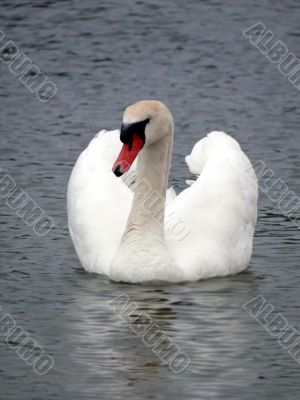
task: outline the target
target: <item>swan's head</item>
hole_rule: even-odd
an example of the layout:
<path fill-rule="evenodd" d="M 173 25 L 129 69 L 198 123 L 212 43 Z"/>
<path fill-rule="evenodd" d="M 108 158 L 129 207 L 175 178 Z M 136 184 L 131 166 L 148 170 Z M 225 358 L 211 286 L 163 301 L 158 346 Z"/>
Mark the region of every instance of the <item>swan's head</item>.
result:
<path fill-rule="evenodd" d="M 127 107 L 124 113 L 120 133 L 120 139 L 123 144 L 122 150 L 113 166 L 113 171 L 116 176 L 121 176 L 128 170 L 142 149 L 160 140 L 165 136 L 173 133 L 173 118 L 167 107 L 162 102 L 151 100 L 143 100 Z"/>

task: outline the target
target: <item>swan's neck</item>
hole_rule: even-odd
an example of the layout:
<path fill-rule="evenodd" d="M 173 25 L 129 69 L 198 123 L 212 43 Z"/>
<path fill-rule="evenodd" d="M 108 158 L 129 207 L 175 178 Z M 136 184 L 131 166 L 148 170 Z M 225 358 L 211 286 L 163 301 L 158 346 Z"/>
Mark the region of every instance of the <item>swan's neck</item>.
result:
<path fill-rule="evenodd" d="M 133 240 L 143 242 L 143 239 L 148 240 L 152 237 L 156 241 L 164 242 L 164 219 L 166 195 L 171 158 L 173 143 L 173 130 L 169 135 L 165 135 L 162 139 L 144 148 L 140 153 L 137 164 L 137 172 L 136 181 L 134 185 L 134 196 L 131 210 L 123 238 L 122 243 Z"/>

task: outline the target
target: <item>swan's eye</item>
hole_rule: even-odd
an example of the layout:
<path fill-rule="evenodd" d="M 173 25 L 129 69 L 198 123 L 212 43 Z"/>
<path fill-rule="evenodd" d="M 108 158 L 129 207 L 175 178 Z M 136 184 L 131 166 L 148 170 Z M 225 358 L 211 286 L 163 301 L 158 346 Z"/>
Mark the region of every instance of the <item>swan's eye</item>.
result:
<path fill-rule="evenodd" d="M 145 129 L 146 125 L 150 122 L 149 118 L 142 121 L 137 122 L 128 124 L 122 123 L 120 133 L 120 139 L 122 143 L 127 144 L 131 147 L 133 138 L 134 135 L 138 135 L 143 141 L 145 144 Z"/>

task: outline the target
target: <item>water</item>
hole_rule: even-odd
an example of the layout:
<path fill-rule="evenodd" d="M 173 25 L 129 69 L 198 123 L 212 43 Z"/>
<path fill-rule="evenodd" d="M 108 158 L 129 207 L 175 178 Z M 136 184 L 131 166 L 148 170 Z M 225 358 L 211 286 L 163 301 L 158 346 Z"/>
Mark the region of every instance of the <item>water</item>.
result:
<path fill-rule="evenodd" d="M 173 112 L 176 125 L 175 145 L 171 180 L 177 191 L 182 190 L 189 175 L 183 159 L 194 143 L 208 131 L 222 129 L 236 137 L 252 160 L 263 160 L 295 193 L 300 193 L 299 120 L 299 93 L 258 50 L 242 36 L 242 30 L 261 20 L 297 55 L 300 38 L 298 1 L 198 1 L 194 0 L 138 1 L 36 1 L 1 0 L 1 29 L 58 86 L 58 94 L 48 103 L 41 103 L 9 71 L 6 65 L 0 64 L 1 128 L 0 161 L 18 183 L 55 220 L 55 227 L 46 237 L 39 237 L 1 200 L 0 304 L 55 359 L 55 368 L 46 375 L 39 376 L 17 356 L 1 336 L 0 397 L 6 400 L 15 399 L 183 399 L 299 399 L 300 366 L 241 306 L 251 298 L 261 294 L 298 329 L 299 325 L 300 265 L 299 231 L 263 193 L 260 197 L 254 252 L 249 271 L 238 276 L 180 285 L 170 285 L 157 287 L 115 284 L 100 276 L 85 273 L 81 268 L 68 235 L 66 213 L 66 188 L 69 175 L 77 156 L 98 130 L 119 128 L 124 107 L 138 99 L 155 98 L 164 101 Z M 191 364 L 183 373 L 176 375 L 155 356 L 107 306 L 107 301 L 125 292 L 190 356 Z"/>

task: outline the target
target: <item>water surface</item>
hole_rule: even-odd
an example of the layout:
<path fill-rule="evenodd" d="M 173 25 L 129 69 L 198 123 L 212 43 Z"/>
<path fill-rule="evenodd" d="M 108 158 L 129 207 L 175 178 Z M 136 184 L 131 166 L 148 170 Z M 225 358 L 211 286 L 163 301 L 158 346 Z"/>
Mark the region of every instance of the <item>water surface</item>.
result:
<path fill-rule="evenodd" d="M 261 20 L 299 57 L 299 1 L 198 1 L 194 0 L 138 1 L 41 1 L 2 0 L 0 29 L 58 86 L 58 94 L 48 103 L 41 103 L 9 71 L 6 65 L 0 63 L 0 130 L 0 163 L 55 221 L 55 227 L 46 237 L 39 237 L 1 200 L 0 303 L 45 349 L 55 360 L 55 368 L 45 376 L 37 376 L 1 338 L 0 397 L 4 399 L 166 399 L 299 399 L 300 366 L 243 308 L 243 304 L 253 297 L 261 294 L 281 312 L 294 327 L 299 328 L 300 269 L 299 230 L 279 211 L 277 205 L 261 193 L 253 259 L 249 271 L 237 276 L 187 284 L 154 287 L 110 283 L 106 278 L 83 272 L 68 235 L 66 213 L 66 187 L 71 170 L 78 155 L 96 132 L 103 128 L 114 129 L 119 127 L 124 106 L 143 98 L 155 98 L 164 101 L 174 114 L 176 129 L 171 182 L 178 191 L 182 190 L 189 175 L 183 159 L 198 139 L 211 130 L 225 130 L 236 138 L 252 160 L 263 160 L 295 193 L 300 193 L 299 150 L 300 94 L 257 49 L 243 37 L 242 30 Z M 190 356 L 191 364 L 183 373 L 176 375 L 154 355 L 108 307 L 107 302 L 119 294 L 127 294 Z"/>

